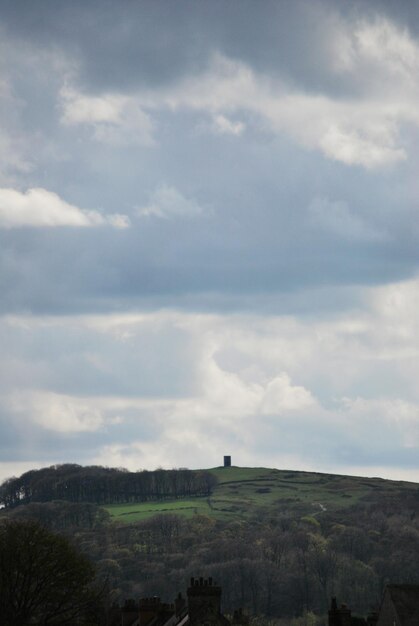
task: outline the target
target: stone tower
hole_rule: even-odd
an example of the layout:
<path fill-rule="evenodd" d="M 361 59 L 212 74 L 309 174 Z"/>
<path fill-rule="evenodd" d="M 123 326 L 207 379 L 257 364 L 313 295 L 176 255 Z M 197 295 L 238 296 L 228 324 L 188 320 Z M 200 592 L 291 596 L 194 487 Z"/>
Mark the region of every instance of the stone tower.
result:
<path fill-rule="evenodd" d="M 224 467 L 231 467 L 231 456 L 224 456 Z"/>

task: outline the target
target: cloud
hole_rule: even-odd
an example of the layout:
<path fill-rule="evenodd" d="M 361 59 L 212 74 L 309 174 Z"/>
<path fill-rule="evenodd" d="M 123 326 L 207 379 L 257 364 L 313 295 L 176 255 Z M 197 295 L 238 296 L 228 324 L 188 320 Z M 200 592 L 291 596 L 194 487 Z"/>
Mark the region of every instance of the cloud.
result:
<path fill-rule="evenodd" d="M 65 226 L 72 227 L 88 227 L 101 225 L 107 223 L 116 228 L 128 228 L 130 219 L 124 215 L 118 215 L 103 216 L 96 211 L 85 211 L 62 200 L 59 195 L 42 188 L 31 188 L 24 193 L 10 188 L 0 188 L 0 228 L 7 229 L 30 227 L 36 228 Z"/>
<path fill-rule="evenodd" d="M 4 380 L 0 415 L 9 414 L 8 421 L 25 420 L 43 432 L 65 434 L 101 433 L 95 444 L 90 443 L 90 460 L 127 465 L 133 468 L 188 465 L 196 467 L 216 464 L 224 452 L 233 454 L 239 464 L 265 464 L 282 467 L 292 462 L 295 468 L 353 472 L 362 467 L 364 475 L 386 465 L 414 470 L 419 442 L 419 397 L 415 375 L 419 361 L 419 337 L 416 310 L 419 297 L 419 279 L 368 290 L 364 293 L 363 306 L 321 319 L 306 316 L 202 315 L 167 310 L 126 314 L 43 317 L 17 316 L 0 319 L 3 350 L 0 362 L 6 362 L 11 377 Z"/>
<path fill-rule="evenodd" d="M 347 437 L 358 441 L 362 440 L 363 435 L 368 432 L 375 433 L 375 442 L 390 448 L 397 444 L 403 448 L 417 450 L 419 446 L 419 403 L 414 403 L 401 399 L 391 399 L 383 397 L 373 398 L 354 397 L 356 398 L 343 398 L 341 402 L 342 409 L 348 424 L 348 433 Z"/>
<path fill-rule="evenodd" d="M 2 166 L 1 179 L 3 181 L 12 178 L 11 173 L 23 174 L 31 172 L 34 168 L 34 164 L 29 155 L 27 143 L 21 135 L 17 133 L 11 133 L 2 129 L 0 132 L 0 162 Z"/>
<path fill-rule="evenodd" d="M 283 412 L 292 412 L 313 409 L 317 407 L 317 402 L 310 391 L 301 386 L 292 385 L 290 378 L 285 372 L 283 372 L 267 383 L 261 405 L 261 412 L 268 415 L 277 414 Z"/>
<path fill-rule="evenodd" d="M 390 166 L 406 159 L 407 153 L 401 130 L 403 125 L 419 126 L 419 118 L 416 105 L 419 94 L 418 72 L 419 46 L 410 35 L 387 19 L 381 19 L 346 22 L 337 18 L 329 24 L 332 31 L 329 67 L 323 69 L 334 78 L 338 77 L 347 82 L 346 93 L 336 95 L 300 89 L 287 78 L 257 71 L 244 61 L 219 52 L 214 53 L 206 69 L 196 74 L 179 77 L 178 81 L 155 89 L 151 87 L 139 90 L 127 97 L 121 93 L 84 96 L 74 87 L 65 87 L 61 93 L 63 111 L 62 122 L 68 125 L 85 124 L 93 127 L 96 139 L 112 143 L 119 141 L 152 143 L 152 123 L 145 109 L 151 113 L 167 109 L 172 111 L 195 110 L 212 117 L 212 130 L 219 134 L 242 135 L 244 123 L 231 118 L 245 111 L 255 115 L 274 133 L 288 135 L 305 148 L 322 152 L 325 157 L 349 165 L 358 165 L 368 169 Z"/>
<path fill-rule="evenodd" d="M 274 132 L 288 134 L 306 148 L 320 150 L 326 156 L 349 165 L 361 165 L 367 168 L 379 167 L 395 163 L 406 158 L 405 147 L 397 144 L 400 140 L 398 132 L 400 123 L 406 121 L 419 123 L 412 98 L 401 106 L 402 97 L 393 91 L 381 95 L 381 101 L 374 92 L 361 98 L 335 99 L 329 96 L 299 92 L 282 80 L 256 73 L 241 61 L 216 54 L 206 74 L 192 80 L 187 79 L 175 91 L 169 92 L 161 100 L 160 105 L 166 100 L 167 105 L 174 108 L 186 107 L 206 111 L 214 116 L 246 110 L 257 114 L 268 123 Z M 354 70 L 362 63 L 362 55 Z M 403 88 L 403 100 L 407 90 Z M 147 104 L 154 105 L 151 98 Z"/>
<path fill-rule="evenodd" d="M 124 229 L 129 228 L 131 224 L 130 220 L 128 216 L 124 214 L 111 214 L 103 218 L 104 222 L 117 229 Z"/>
<path fill-rule="evenodd" d="M 216 360 L 216 354 L 211 354 L 203 358 L 200 367 L 202 379 L 202 395 L 200 399 L 196 398 L 190 401 L 190 406 L 185 402 L 181 402 L 180 412 L 189 415 L 191 419 L 195 416 L 199 418 L 215 419 L 222 417 L 229 419 L 249 416 L 272 415 L 280 416 L 286 413 L 292 413 L 315 408 L 317 404 L 316 400 L 310 392 L 302 386 L 294 385 L 286 372 L 281 372 L 264 380 L 249 380 L 240 372 L 229 371 L 220 367 Z"/>
<path fill-rule="evenodd" d="M 192 218 L 200 216 L 204 211 L 202 207 L 193 199 L 187 198 L 174 187 L 166 185 L 161 185 L 151 196 L 148 205 L 141 208 L 137 209 L 137 214 L 144 217 L 151 216 L 168 219 L 181 218 Z"/>
<path fill-rule="evenodd" d="M 417 43 L 410 34 L 407 27 L 397 27 L 388 19 L 382 16 L 378 16 L 370 22 L 360 21 L 352 36 L 352 52 L 350 66 L 355 69 L 361 60 L 369 62 L 376 69 L 380 69 L 383 74 L 398 76 L 409 83 L 415 83 L 417 73 L 419 69 L 419 49 Z"/>
<path fill-rule="evenodd" d="M 84 398 L 79 398 L 43 391 L 35 392 L 13 394 L 9 401 L 9 406 L 13 413 L 20 414 L 24 413 L 34 422 L 42 428 L 60 433 L 69 433 L 92 432 L 96 431 L 104 425 L 104 418 L 100 409 L 92 402 Z"/>
<path fill-rule="evenodd" d="M 219 114 L 214 116 L 213 123 L 213 129 L 215 133 L 223 135 L 224 134 L 229 134 L 233 135 L 238 136 L 242 134 L 245 128 L 244 123 L 239 121 L 232 121 L 223 115 Z"/>
<path fill-rule="evenodd" d="M 405 150 L 397 145 L 396 133 L 391 120 L 378 129 L 374 128 L 373 116 L 369 115 L 370 120 L 366 119 L 364 123 L 360 123 L 358 127 L 353 128 L 351 124 L 346 122 L 331 124 L 324 131 L 319 138 L 319 146 L 326 156 L 337 161 L 340 161 L 348 165 L 361 165 L 367 168 L 371 168 L 392 165 L 407 158 Z M 348 118 L 351 114 L 347 112 L 343 115 Z"/>
<path fill-rule="evenodd" d="M 0 446 L 4 460 L 60 462 L 64 460 L 150 467 L 161 465 L 214 465 L 230 450 L 236 462 L 335 471 L 416 471 L 419 347 L 418 296 L 417 263 L 417 137 L 419 126 L 418 8 L 408 26 L 403 27 L 404 11 L 393 7 L 394 21 L 384 15 L 383 1 L 366 10 L 359 3 L 343 10 L 329 1 L 251 4 L 237 21 L 238 4 L 178 2 L 169 15 L 162 3 L 130 3 L 125 12 L 107 4 L 99 30 L 94 28 L 98 3 L 49 2 L 23 12 L 11 4 L 3 13 L 0 80 L 0 118 L 8 121 L 0 135 L 0 252 L 2 309 L 18 315 L 0 319 Z M 130 226 L 127 206 L 133 227 L 116 237 L 113 229 Z"/>
<path fill-rule="evenodd" d="M 4 121 L 0 130 L 0 184 L 8 184 L 16 177 L 27 174 L 34 169 L 34 160 L 30 150 L 34 141 L 34 131 L 23 130 L 20 126 L 20 117 L 24 111 L 25 103 L 22 97 L 18 97 L 14 90 L 9 64 L 5 59 L 7 55 L 7 46 L 2 34 L 2 41 L 0 45 L 0 53 L 4 61 L 0 69 L 0 116 L 3 120 L 7 120 L 7 125 Z"/>
<path fill-rule="evenodd" d="M 320 151 L 325 157 L 349 165 L 377 168 L 393 165 L 406 159 L 408 154 L 402 131 L 404 125 L 419 125 L 416 103 L 418 96 L 418 43 L 409 30 L 377 11 L 365 18 L 356 9 L 344 13 L 324 2 L 312 3 L 304 2 L 295 7 L 275 7 L 269 3 L 264 11 L 253 12 L 250 6 L 242 25 L 235 20 L 234 6 L 226 13 L 216 5 L 207 11 L 182 3 L 176 15 L 171 14 L 170 27 L 162 23 L 162 9 L 157 6 L 143 18 L 142 7 L 133 7 L 122 16 L 108 6 L 107 22 L 125 36 L 109 37 L 106 27 L 93 39 L 89 28 L 95 7 L 76 7 L 75 12 L 83 26 L 77 36 L 79 57 L 68 43 L 68 33 L 63 37 L 68 16 L 64 7 L 33 16 L 33 33 L 18 12 L 6 12 L 4 19 L 14 25 L 10 32 L 22 29 L 27 39 L 38 42 L 48 33 L 62 53 L 70 59 L 59 98 L 62 124 L 73 127 L 82 126 L 91 129 L 94 139 L 116 146 L 153 144 L 157 132 L 151 115 L 158 116 L 162 109 L 202 111 L 212 120 L 210 129 L 221 134 L 242 135 L 244 123 L 236 119 L 243 111 L 260 116 L 262 127 L 276 134 L 287 135 L 306 149 Z M 198 48 L 187 27 L 186 11 L 195 31 L 200 33 Z M 249 27 L 254 35 L 250 44 L 248 35 Z"/>
<path fill-rule="evenodd" d="M 99 96 L 90 96 L 83 94 L 73 88 L 65 87 L 61 89 L 60 95 L 62 110 L 61 122 L 65 125 L 71 126 L 84 125 L 92 129 L 94 137 L 97 141 L 117 146 L 135 144 L 150 146 L 154 144 L 153 133 L 153 125 L 149 117 L 143 110 L 135 98 L 119 94 L 103 94 Z"/>

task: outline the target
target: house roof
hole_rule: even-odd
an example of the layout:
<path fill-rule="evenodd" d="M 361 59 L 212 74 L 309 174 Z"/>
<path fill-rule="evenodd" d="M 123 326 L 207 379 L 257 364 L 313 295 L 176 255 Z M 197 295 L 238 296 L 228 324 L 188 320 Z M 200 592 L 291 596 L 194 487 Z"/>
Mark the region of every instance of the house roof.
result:
<path fill-rule="evenodd" d="M 419 623 L 419 585 L 410 585 L 406 584 L 400 585 L 393 584 L 387 586 L 386 591 L 390 597 L 400 622 L 401 626 L 417 626 Z"/>

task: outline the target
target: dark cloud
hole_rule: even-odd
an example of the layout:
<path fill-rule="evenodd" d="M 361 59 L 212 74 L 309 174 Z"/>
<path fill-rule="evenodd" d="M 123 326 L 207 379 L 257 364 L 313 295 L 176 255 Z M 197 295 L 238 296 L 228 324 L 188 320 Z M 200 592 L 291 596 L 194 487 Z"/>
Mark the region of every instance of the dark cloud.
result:
<path fill-rule="evenodd" d="M 174 3 L 167 2 L 91 1 L 42 0 L 34 5 L 14 0 L 4 0 L 1 9 L 2 20 L 9 33 L 40 48 L 61 50 L 79 65 L 81 85 L 88 92 L 115 90 L 128 91 L 139 88 L 172 84 L 187 75 L 196 75 L 207 67 L 211 55 L 216 52 L 244 61 L 257 71 L 271 76 L 281 76 L 292 84 L 300 84 L 316 92 L 345 93 L 348 88 L 348 77 L 340 78 L 331 68 L 330 30 L 340 18 L 355 22 L 360 16 L 372 18 L 379 14 L 395 16 L 402 26 L 418 23 L 418 11 L 412 2 L 393 3 L 381 1 L 343 5 L 329 0 L 312 2 L 301 0 L 291 3 L 270 0 L 261 4 L 245 0 L 202 2 L 184 0 Z"/>

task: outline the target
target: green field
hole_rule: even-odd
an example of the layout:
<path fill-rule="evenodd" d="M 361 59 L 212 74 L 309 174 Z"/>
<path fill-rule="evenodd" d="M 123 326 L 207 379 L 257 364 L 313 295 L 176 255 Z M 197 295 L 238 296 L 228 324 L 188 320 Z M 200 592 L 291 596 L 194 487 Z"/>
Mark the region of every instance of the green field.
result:
<path fill-rule="evenodd" d="M 125 504 L 111 505 L 104 507 L 113 517 L 117 518 L 121 521 L 132 522 L 146 519 L 159 514 L 175 514 L 190 517 L 197 514 L 210 514 L 210 508 L 206 498 L 193 498 L 189 499 L 167 500 L 155 502 L 150 502 L 131 504 Z"/>
<path fill-rule="evenodd" d="M 345 508 L 358 502 L 361 498 L 378 495 L 398 494 L 402 490 L 417 490 L 419 486 L 414 483 L 392 481 L 376 478 L 366 478 L 262 468 L 219 467 L 210 470 L 219 481 L 210 498 L 194 498 L 113 505 L 105 507 L 112 517 L 120 521 L 131 522 L 143 520 L 158 514 L 174 514 L 190 517 L 197 514 L 206 515 L 219 519 L 233 519 L 248 518 L 258 512 L 273 512 L 285 506 L 295 506 L 302 505 L 312 516 L 327 510 L 336 510 Z"/>

